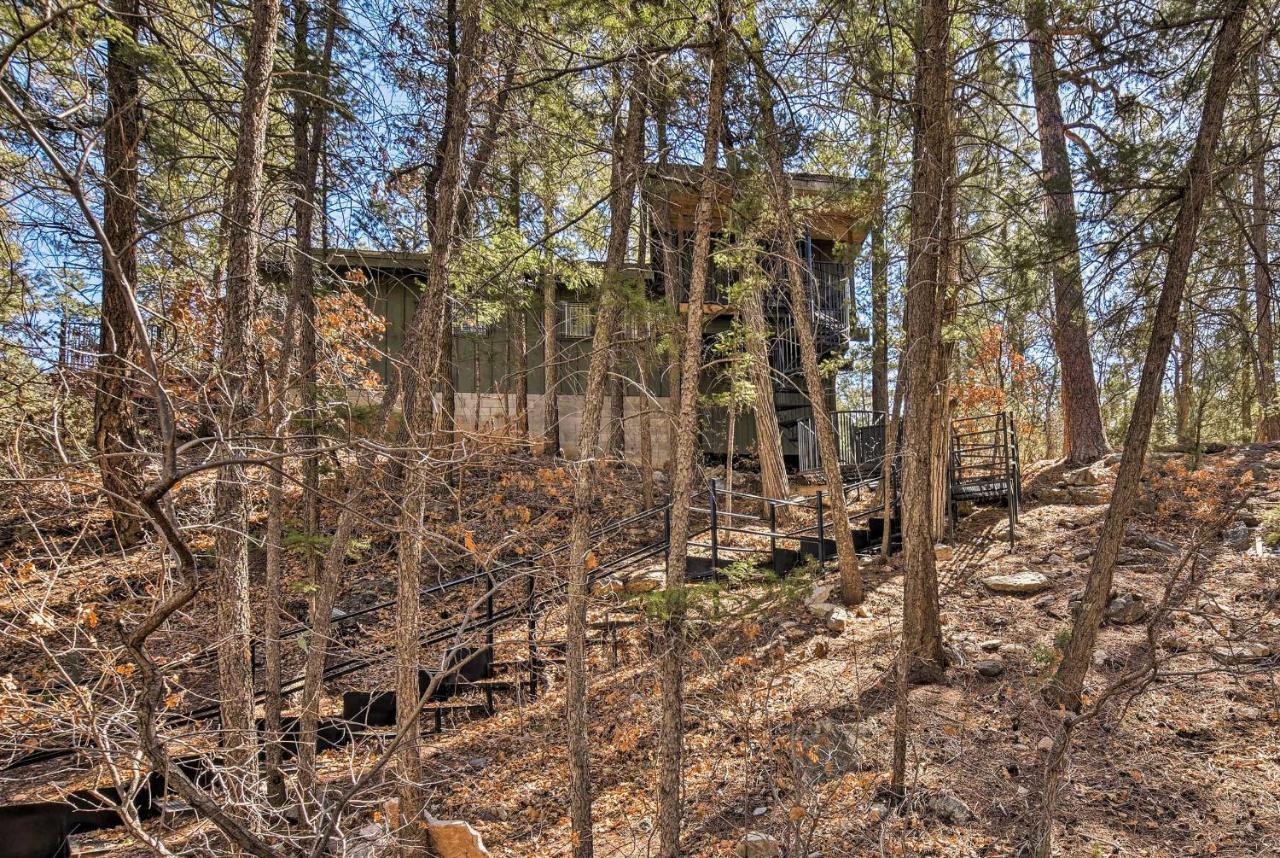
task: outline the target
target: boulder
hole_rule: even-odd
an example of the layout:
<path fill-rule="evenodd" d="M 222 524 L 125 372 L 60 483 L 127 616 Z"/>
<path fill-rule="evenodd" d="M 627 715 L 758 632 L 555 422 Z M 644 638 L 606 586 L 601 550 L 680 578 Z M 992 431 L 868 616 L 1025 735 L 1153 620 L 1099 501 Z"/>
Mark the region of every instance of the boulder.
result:
<path fill-rule="evenodd" d="M 854 614 L 842 606 L 832 605 L 833 609 L 827 616 L 824 622 L 828 631 L 838 634 L 842 632 L 853 623 Z"/>
<path fill-rule="evenodd" d="M 1237 521 L 1225 530 L 1222 537 L 1225 546 L 1236 551 L 1244 551 L 1248 549 L 1252 541 L 1248 525 L 1243 521 Z"/>
<path fill-rule="evenodd" d="M 1232 666 L 1266 661 L 1276 654 L 1274 649 L 1266 643 L 1260 642 L 1242 642 L 1229 645 L 1216 647 L 1211 650 L 1212 657 L 1217 661 L 1225 665 Z"/>
<path fill-rule="evenodd" d="M 945 823 L 960 825 L 972 821 L 975 817 L 971 809 L 961 800 L 950 792 L 944 791 L 930 794 L 924 801 L 931 812 Z"/>
<path fill-rule="evenodd" d="M 995 678 L 1000 676 L 1004 672 L 1005 668 L 1003 661 L 997 658 L 980 660 L 975 663 L 975 669 L 981 675 L 988 678 Z"/>
<path fill-rule="evenodd" d="M 826 623 L 840 607 L 836 604 L 824 601 L 810 604 L 807 606 L 810 613 L 820 621 Z"/>
<path fill-rule="evenodd" d="M 1030 569 L 1012 573 L 995 575 L 983 579 L 983 584 L 993 592 L 1010 594 L 1027 595 L 1042 592 L 1050 587 L 1051 583 L 1047 577 Z"/>
<path fill-rule="evenodd" d="M 432 849 L 439 858 L 490 858 L 490 853 L 484 845 L 480 834 L 467 822 L 460 820 L 439 820 L 428 818 L 428 833 Z"/>
<path fill-rule="evenodd" d="M 738 858 L 778 858 L 781 854 L 781 845 L 779 841 L 770 835 L 759 832 L 748 832 L 738 845 L 735 851 Z"/>
<path fill-rule="evenodd" d="M 627 580 L 624 586 L 624 591 L 628 594 L 638 594 L 652 592 L 662 588 L 665 582 L 665 576 L 661 570 L 651 570 L 637 575 Z"/>
<path fill-rule="evenodd" d="M 1114 625 L 1130 625 L 1140 622 L 1145 619 L 1148 613 L 1148 609 L 1142 596 L 1136 593 L 1123 593 L 1114 597 L 1109 601 L 1106 611 L 1106 619 Z"/>
<path fill-rule="evenodd" d="M 1109 475 L 1108 467 L 1100 463 L 1095 464 L 1063 473 L 1063 482 L 1068 486 L 1073 487 L 1096 486 L 1105 482 Z"/>
<path fill-rule="evenodd" d="M 835 591 L 835 585 L 830 583 L 817 583 L 805 599 L 805 604 L 812 609 L 817 606 L 829 603 Z"/>
<path fill-rule="evenodd" d="M 1167 540 L 1145 533 L 1131 530 L 1126 535 L 1126 541 L 1136 546 L 1170 556 L 1176 556 L 1181 553 L 1177 545 Z"/>

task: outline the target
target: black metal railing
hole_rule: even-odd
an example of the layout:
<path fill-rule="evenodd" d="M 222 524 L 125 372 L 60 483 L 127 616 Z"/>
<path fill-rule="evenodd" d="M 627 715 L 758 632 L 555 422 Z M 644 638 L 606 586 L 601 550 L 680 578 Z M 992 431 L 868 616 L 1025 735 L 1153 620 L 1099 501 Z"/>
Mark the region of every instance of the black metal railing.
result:
<path fill-rule="evenodd" d="M 1016 428 L 1012 415 L 1008 411 L 952 419 L 950 430 L 949 476 L 951 512 L 954 521 L 956 504 L 962 502 L 1007 504 L 1008 509 L 1008 529 L 1010 544 L 1014 542 L 1021 501 L 1020 456 Z"/>
<path fill-rule="evenodd" d="M 841 410 L 830 415 L 834 423 L 839 459 L 842 467 L 855 469 L 860 474 L 878 472 L 885 454 L 885 436 L 886 416 L 883 412 L 866 410 Z M 813 416 L 797 420 L 798 435 L 797 440 L 800 472 L 818 471 L 821 467 L 821 456 Z"/>

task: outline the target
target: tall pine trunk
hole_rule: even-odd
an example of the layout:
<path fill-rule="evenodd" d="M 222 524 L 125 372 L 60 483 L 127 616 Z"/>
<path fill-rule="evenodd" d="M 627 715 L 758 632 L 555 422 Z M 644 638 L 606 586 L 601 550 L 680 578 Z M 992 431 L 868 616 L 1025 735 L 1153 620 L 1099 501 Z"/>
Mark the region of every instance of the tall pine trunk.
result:
<path fill-rule="evenodd" d="M 309 8 L 307 0 L 298 0 L 295 12 L 295 70 L 306 72 L 305 84 L 300 82 L 294 108 L 293 127 L 295 182 L 295 247 L 293 257 L 293 290 L 300 317 L 299 373 L 301 417 L 305 429 L 304 444 L 309 448 L 316 447 L 317 395 L 317 338 L 314 272 L 314 224 L 318 201 L 318 174 L 327 123 L 332 55 L 335 40 L 339 0 L 327 0 L 319 68 L 313 71 L 309 39 Z M 277 736 L 280 725 L 281 646 L 277 636 L 280 620 L 279 591 L 283 568 L 282 558 L 268 555 L 268 615 L 264 617 L 268 703 L 265 710 L 269 735 Z M 315 746 L 313 739 L 319 720 L 319 683 L 313 680 L 313 687 L 305 690 L 299 726 L 298 779 L 305 800 L 314 784 Z M 315 538 L 319 529 L 319 473 L 317 456 L 307 452 L 303 458 L 303 527 L 306 537 Z M 310 550 L 306 557 L 307 583 L 316 586 L 321 570 L 318 555 Z M 280 747 L 268 746 L 268 781 L 273 785 L 281 762 Z M 286 387 L 289 375 L 289 351 L 284 349 L 276 373 L 276 384 Z M 274 469 L 270 476 L 274 504 L 278 504 L 283 474 Z M 314 588 L 310 615 L 333 609 L 320 604 L 323 587 Z M 313 639 L 309 645 L 324 654 L 328 642 Z M 276 540 L 269 540 L 269 552 L 279 554 L 281 547 Z M 279 431 L 284 431 L 283 420 L 276 420 Z M 274 523 L 279 538 L 280 523 Z M 278 401 L 277 407 L 283 409 L 284 401 Z"/>
<path fill-rule="evenodd" d="M 418 736 L 421 705 L 418 682 L 420 653 L 419 632 L 421 569 L 425 548 L 423 528 L 430 478 L 427 452 L 432 444 L 433 406 L 432 394 L 441 372 L 440 353 L 442 343 L 452 332 L 436 323 L 447 301 L 450 261 L 457 234 L 471 86 L 476 74 L 476 53 L 480 35 L 481 0 L 460 0 L 450 8 L 451 49 L 445 115 L 434 185 L 430 231 L 431 253 L 424 294 L 423 336 L 412 351 L 410 369 L 417 396 L 406 395 L 405 417 L 409 448 L 420 451 L 419 460 L 408 463 L 400 521 L 397 565 L 396 624 L 396 677 L 397 731 L 405 736 L 396 758 L 401 819 L 401 853 L 405 858 L 422 854 L 425 799 L 419 780 L 421 764 Z"/>
<path fill-rule="evenodd" d="M 1247 0 L 1230 0 L 1217 41 L 1197 137 L 1186 173 L 1163 279 L 1139 385 L 1112 494 L 1091 565 L 1081 608 L 1075 619 L 1070 639 L 1051 685 L 1045 689 L 1047 700 L 1073 708 L 1078 704 L 1101 620 L 1108 602 L 1116 560 L 1137 494 L 1168 357 L 1170 352 L 1204 205 L 1213 189 L 1215 152 L 1221 131 L 1223 114 L 1238 67 L 1238 55 Z"/>
<path fill-rule="evenodd" d="M 1257 392 L 1262 414 L 1255 440 L 1267 442 L 1280 440 L 1280 404 L 1276 403 L 1274 320 L 1272 306 L 1274 291 L 1269 260 L 1268 223 L 1270 212 L 1266 198 L 1265 160 L 1267 152 L 1266 141 L 1262 128 L 1261 78 L 1257 50 L 1249 58 L 1250 85 L 1253 104 L 1249 138 L 1249 149 L 1256 154 L 1251 165 L 1251 207 L 1252 215 L 1249 239 L 1253 255 L 1253 283 L 1256 313 L 1257 373 Z"/>
<path fill-rule="evenodd" d="M 711 36 L 710 63 L 703 154 L 694 219 L 692 262 L 687 300 L 688 311 L 684 333 L 678 410 L 676 416 L 669 542 L 665 588 L 667 601 L 662 633 L 660 662 L 661 716 L 658 746 L 658 785 L 655 811 L 659 858 L 677 858 L 681 854 L 683 729 L 684 593 L 687 568 L 691 510 L 699 442 L 697 427 L 699 382 L 702 360 L 702 342 L 705 302 L 710 269 L 712 219 L 717 180 L 717 166 L 727 79 L 728 30 L 732 20 L 731 0 L 720 0 Z"/>
<path fill-rule="evenodd" d="M 807 395 L 810 403 L 826 485 L 825 501 L 830 507 L 829 519 L 837 547 L 841 600 L 847 605 L 859 604 L 864 598 L 860 567 L 849 521 L 834 425 L 828 410 L 824 386 L 819 366 L 815 334 L 810 316 L 810 297 L 807 285 L 811 275 L 806 270 L 796 247 L 797 227 L 791 209 L 792 196 L 790 178 L 785 171 L 771 88 L 771 78 L 767 75 L 761 54 L 757 50 L 753 57 L 767 168 L 770 174 L 769 189 L 778 223 L 778 248 L 789 293 L 793 326 L 797 336 Z"/>
<path fill-rule="evenodd" d="M 938 679 L 946 664 L 942 648 L 933 539 L 933 466 L 936 427 L 934 418 L 936 365 L 941 348 L 940 329 L 946 245 L 951 214 L 948 202 L 952 160 L 949 50 L 951 21 L 949 0 L 925 0 L 921 7 L 918 28 L 917 72 L 912 107 L 915 114 L 915 163 L 911 201 L 911 223 L 906 282 L 906 340 L 899 383 L 904 386 L 903 483 L 901 505 L 904 563 L 903 674 L 911 681 Z"/>
<path fill-rule="evenodd" d="M 594 510 L 596 471 L 602 452 L 602 424 L 605 389 L 623 305 L 619 291 L 626 261 L 635 187 L 643 150 L 645 103 L 648 79 L 643 64 L 633 68 L 626 127 L 619 150 L 614 153 L 616 164 L 610 196 L 610 221 L 602 288 L 594 332 L 579 434 L 579 459 L 575 466 L 573 507 L 569 535 L 569 572 L 566 614 L 566 672 L 565 711 L 568 734 L 569 804 L 575 858 L 590 858 L 593 852 L 592 817 L 592 795 L 587 728 L 586 624 L 590 577 L 588 537 Z"/>
<path fill-rule="evenodd" d="M 253 431 L 254 324 L 259 298 L 258 235 L 265 142 L 275 45 L 280 15 L 280 0 L 254 0 L 250 8 L 252 23 L 245 69 L 245 85 L 229 189 L 226 284 L 222 314 L 221 397 L 221 432 L 219 455 L 235 461 L 252 455 L 251 443 L 241 440 Z M 215 492 L 216 549 L 217 553 L 216 614 L 218 645 L 218 685 L 223 735 L 228 762 L 251 770 L 257 766 L 251 651 L 251 596 L 249 583 L 247 469 L 241 464 L 228 464 L 220 469 Z"/>
<path fill-rule="evenodd" d="M 138 463 L 127 455 L 136 449 L 135 427 L 132 410 L 132 361 L 137 340 L 132 316 L 130 292 L 137 278 L 138 210 L 138 151 L 141 121 L 139 51 L 135 40 L 138 21 L 138 0 L 116 0 L 112 9 L 122 31 L 108 42 L 107 56 L 108 111 L 104 123 L 102 228 L 116 258 L 116 267 L 103 260 L 100 330 L 94 397 L 94 440 L 103 484 L 112 513 L 113 528 L 120 545 L 132 545 L 140 536 L 142 522 L 127 500 L 137 495 L 138 482 L 132 474 Z"/>
<path fill-rule="evenodd" d="M 772 498 L 785 498 L 790 494 L 782 448 L 782 441 L 774 395 L 774 385 L 769 356 L 769 333 L 764 314 L 763 299 L 763 278 L 754 278 L 754 281 L 741 297 L 740 307 L 745 331 L 749 378 L 755 394 L 752 405 L 756 435 L 756 448 L 761 478 L 761 495 Z"/>
<path fill-rule="evenodd" d="M 1073 181 L 1066 142 L 1066 127 L 1061 108 L 1051 26 L 1045 0 L 1031 0 L 1027 12 L 1032 88 L 1035 100 L 1042 165 L 1041 178 L 1045 195 L 1044 210 L 1048 260 L 1052 275 L 1054 306 L 1054 345 L 1060 362 L 1065 460 L 1076 465 L 1096 460 L 1108 452 L 1088 336 Z"/>

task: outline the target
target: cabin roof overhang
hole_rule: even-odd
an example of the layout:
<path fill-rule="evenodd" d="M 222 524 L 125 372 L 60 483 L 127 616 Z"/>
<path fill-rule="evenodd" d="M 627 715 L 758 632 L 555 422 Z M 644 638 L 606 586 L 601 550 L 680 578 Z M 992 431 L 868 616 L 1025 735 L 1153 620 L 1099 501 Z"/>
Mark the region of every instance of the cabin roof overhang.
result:
<path fill-rule="evenodd" d="M 865 179 L 846 178 L 814 173 L 796 172 L 789 175 L 798 225 L 813 238 L 860 246 L 868 232 L 876 204 L 874 184 Z M 701 176 L 701 167 L 687 164 L 651 165 L 646 167 L 643 183 L 643 193 L 649 206 L 663 206 L 675 231 L 692 232 Z M 736 177 L 726 170 L 717 169 L 713 229 L 720 231 L 733 213 L 732 207 L 739 196 L 734 189 L 735 182 L 768 181 L 767 177 L 758 174 Z"/>

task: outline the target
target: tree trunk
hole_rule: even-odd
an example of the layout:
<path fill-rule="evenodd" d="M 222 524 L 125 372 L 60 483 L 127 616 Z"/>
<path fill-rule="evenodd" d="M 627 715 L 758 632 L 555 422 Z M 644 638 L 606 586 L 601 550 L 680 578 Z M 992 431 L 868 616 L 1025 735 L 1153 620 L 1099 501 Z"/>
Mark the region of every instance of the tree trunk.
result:
<path fill-rule="evenodd" d="M 317 180 L 327 122 L 331 64 L 337 24 L 337 0 L 327 0 L 319 80 L 312 80 L 307 2 L 298 2 L 295 13 L 295 69 L 307 71 L 307 81 L 299 86 L 294 105 L 293 127 L 296 194 L 294 208 L 296 242 L 293 257 L 293 292 L 299 307 L 301 414 L 306 431 L 306 447 L 316 447 L 317 395 L 317 339 L 313 257 L 314 217 L 317 206 Z M 305 688 L 299 727 L 298 776 L 306 810 L 315 778 L 315 732 L 318 726 L 321 676 L 316 675 L 311 688 Z M 269 700 L 266 713 L 269 735 L 278 736 L 281 700 L 279 692 L 281 651 L 278 638 L 279 604 L 268 604 L 263 628 L 271 628 L 267 638 L 267 676 Z M 319 479 L 317 455 L 303 454 L 304 531 L 309 539 L 319 531 Z M 289 353 L 284 349 L 276 373 L 276 383 L 282 386 L 277 407 L 284 408 L 283 396 L 289 373 Z M 319 555 L 309 549 L 306 556 L 308 584 L 319 585 Z M 280 767 L 280 747 L 274 744 L 267 749 L 269 785 Z M 325 589 L 318 585 L 312 594 L 311 617 L 333 610 L 317 596 Z M 328 644 L 312 639 L 310 648 L 321 652 L 320 671 Z M 274 494 L 284 475 L 273 470 L 270 477 Z M 269 598 L 278 599 L 278 580 L 272 588 Z M 277 576 L 284 570 L 280 559 L 275 560 Z M 284 419 L 273 421 L 284 432 Z M 268 556 L 269 573 L 273 562 Z"/>
<path fill-rule="evenodd" d="M 1192 410 L 1195 393 L 1194 386 L 1195 340 L 1193 306 L 1189 297 L 1184 301 L 1177 333 L 1178 351 L 1175 367 L 1175 427 L 1176 443 L 1184 449 L 1191 449 L 1195 433 L 1192 423 Z"/>
<path fill-rule="evenodd" d="M 1280 406 L 1276 402 L 1274 326 L 1272 299 L 1274 292 L 1269 261 L 1268 222 L 1269 212 L 1266 197 L 1265 159 L 1267 154 L 1266 141 L 1262 128 L 1261 83 L 1258 58 L 1256 50 L 1249 58 L 1251 93 L 1254 100 L 1249 138 L 1250 150 L 1256 153 L 1251 166 L 1252 219 L 1249 238 L 1253 254 L 1253 281 L 1257 319 L 1257 391 L 1262 413 L 1255 440 L 1267 442 L 1280 440 Z"/>
<path fill-rule="evenodd" d="M 1088 336 L 1073 185 L 1058 86 L 1058 74 L 1053 49 L 1053 37 L 1044 0 L 1034 0 L 1028 5 L 1027 18 L 1032 81 L 1041 151 L 1046 239 L 1054 296 L 1054 344 L 1060 362 L 1065 458 L 1071 464 L 1082 464 L 1096 460 L 1108 452 Z"/>
<path fill-rule="evenodd" d="M 1242 230 L 1238 238 L 1236 251 L 1239 264 L 1235 266 L 1237 281 L 1236 325 L 1239 335 L 1239 369 L 1238 374 L 1240 430 L 1238 436 L 1242 442 L 1255 437 L 1256 428 L 1253 413 L 1258 366 L 1250 322 L 1253 312 L 1250 305 L 1249 266 L 1248 242 Z"/>
<path fill-rule="evenodd" d="M 569 533 L 570 557 L 566 618 L 566 666 L 565 707 L 568 735 L 569 799 L 575 858 L 590 858 L 593 852 L 592 819 L 592 793 L 587 728 L 586 623 L 590 578 L 588 537 L 594 510 L 596 469 L 601 453 L 602 410 L 612 351 L 622 310 L 621 279 L 626 260 L 635 186 L 643 150 L 645 101 L 648 80 L 645 66 L 634 66 L 624 142 L 614 156 L 617 162 L 610 194 L 610 222 L 601 296 L 593 339 L 579 435 L 579 454 L 574 481 L 574 501 Z"/>
<path fill-rule="evenodd" d="M 888 225 L 888 209 L 886 199 L 884 109 L 883 99 L 877 96 L 873 100 L 873 127 L 871 144 L 872 180 L 876 183 L 878 196 L 871 234 L 871 331 L 872 337 L 871 406 L 873 411 L 886 415 L 889 409 L 888 380 L 889 326 L 888 322 L 889 260 L 886 236 Z M 877 63 L 874 79 L 878 85 L 884 80 Z"/>
<path fill-rule="evenodd" d="M 137 340 L 129 297 L 137 278 L 138 210 L 138 153 L 141 113 L 136 29 L 138 22 L 138 0 L 116 0 L 113 9 L 124 31 L 108 42 L 107 67 L 108 111 L 104 123 L 102 228 L 116 258 L 118 268 L 103 261 L 100 330 L 94 399 L 94 438 L 102 481 L 112 513 L 112 523 L 118 541 L 125 547 L 136 542 L 141 534 L 141 520 L 126 499 L 138 496 L 139 484 L 133 475 L 138 463 L 127 454 L 137 449 L 132 408 L 132 362 Z"/>
<path fill-rule="evenodd" d="M 426 335 L 412 350 L 411 376 L 420 395 L 406 398 L 405 416 L 409 447 L 425 450 L 430 447 L 433 418 L 431 393 L 441 369 L 438 358 L 441 343 L 452 334 L 437 323 L 447 299 L 450 260 L 457 232 L 471 85 L 476 73 L 476 49 L 480 36 L 481 0 L 461 0 L 450 10 L 456 17 L 449 25 L 460 34 L 452 45 L 445 115 L 430 231 L 432 249 L 423 300 L 426 312 L 422 320 Z M 418 684 L 419 658 L 420 571 L 425 541 L 422 527 L 430 478 L 425 460 L 409 463 L 400 518 L 396 608 L 396 671 L 397 731 L 406 735 L 397 755 L 401 820 L 401 853 L 406 858 L 422 854 L 425 799 L 419 780 L 421 764 L 418 736 L 421 703 Z"/>
<path fill-rule="evenodd" d="M 1073 708 L 1078 705 L 1101 619 L 1108 602 L 1116 559 L 1137 494 L 1155 413 L 1205 201 L 1213 190 L 1215 152 L 1221 130 L 1223 113 L 1237 70 L 1242 27 L 1248 0 L 1230 0 L 1217 41 L 1197 137 L 1188 166 L 1147 352 L 1110 504 L 1103 523 L 1080 610 L 1073 625 L 1071 636 L 1052 684 L 1045 689 L 1047 700 Z"/>
<path fill-rule="evenodd" d="M 789 495 L 789 486 L 782 449 L 782 441 L 775 404 L 772 371 L 769 360 L 769 334 L 764 315 L 762 285 L 754 285 L 742 295 L 740 308 L 745 329 L 749 379 L 754 390 L 753 408 L 757 453 L 761 478 L 761 494 L 766 497 L 782 499 Z"/>
<path fill-rule="evenodd" d="M 659 858 L 677 858 L 681 853 L 682 797 L 684 616 L 683 591 L 687 574 L 688 545 L 698 443 L 698 392 L 702 358 L 702 340 L 706 292 L 710 271 L 711 236 L 718 153 L 727 78 L 728 31 L 733 17 L 729 0 L 720 0 L 711 36 L 710 63 L 703 156 L 694 219 L 694 231 L 681 378 L 671 494 L 670 533 L 666 578 L 667 612 L 662 630 L 660 667 L 661 717 L 658 745 L 658 785 L 655 811 Z"/>
<path fill-rule="evenodd" d="M 252 444 L 239 440 L 251 431 L 254 398 L 252 392 L 255 364 L 253 327 L 259 298 L 258 234 L 265 141 L 275 45 L 280 13 L 280 0 L 254 0 L 251 6 L 252 26 L 245 70 L 245 82 L 235 154 L 230 179 L 226 285 L 222 315 L 221 420 L 224 440 L 218 453 L 231 461 L 252 455 Z M 253 771 L 257 766 L 251 650 L 251 603 L 247 545 L 249 521 L 246 485 L 247 471 L 241 463 L 221 467 L 215 491 L 217 582 L 218 681 L 224 744 L 229 764 Z"/>
<path fill-rule="evenodd" d="M 784 167 L 769 78 L 765 73 L 762 55 L 757 51 L 752 59 L 757 69 L 756 80 L 767 166 L 770 174 L 770 192 L 778 220 L 779 249 L 789 290 L 793 326 L 798 340 L 807 395 L 811 406 L 827 490 L 825 497 L 830 506 L 830 519 L 836 542 L 839 565 L 841 600 L 847 605 L 859 604 L 864 597 L 859 564 L 849 521 L 834 426 L 828 410 L 812 323 L 809 316 L 810 302 L 807 285 L 809 276 L 796 248 L 795 239 L 798 233 L 791 209 L 791 184 Z"/>
<path fill-rule="evenodd" d="M 915 115 L 915 161 L 911 205 L 911 230 L 906 281 L 906 341 L 899 383 L 904 386 L 903 480 L 901 506 L 905 571 L 902 658 L 906 660 L 903 672 L 909 681 L 937 680 L 947 665 L 942 648 L 933 539 L 932 502 L 932 466 L 936 426 L 933 418 L 935 365 L 941 345 L 939 329 L 947 236 L 949 229 L 948 187 L 952 164 L 949 48 L 951 20 L 948 0 L 924 0 L 917 29 L 920 34 L 913 108 Z"/>

